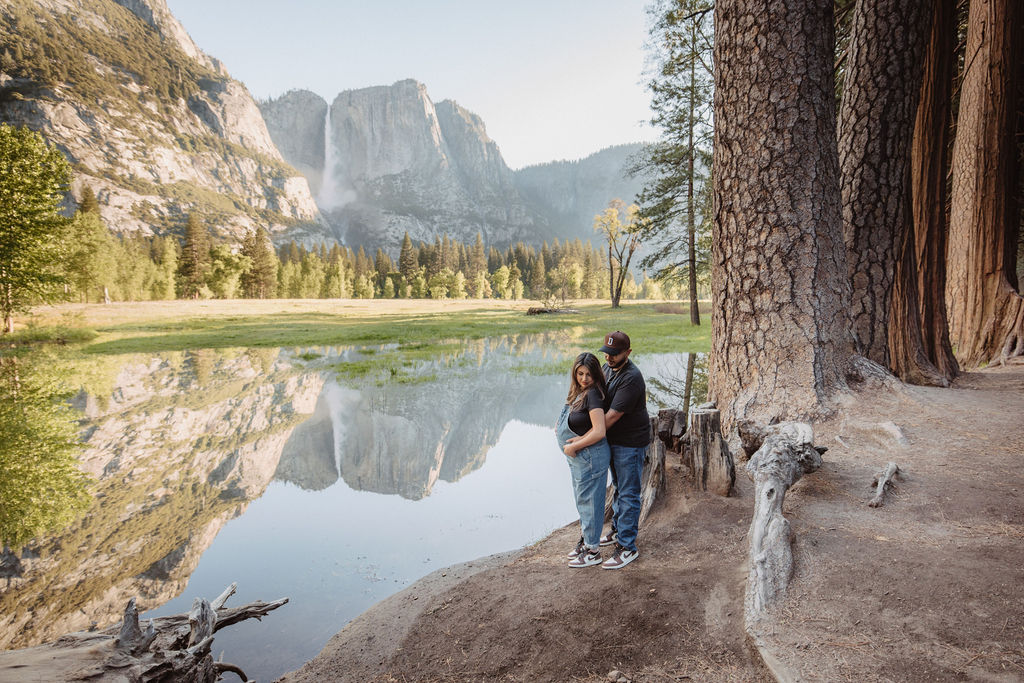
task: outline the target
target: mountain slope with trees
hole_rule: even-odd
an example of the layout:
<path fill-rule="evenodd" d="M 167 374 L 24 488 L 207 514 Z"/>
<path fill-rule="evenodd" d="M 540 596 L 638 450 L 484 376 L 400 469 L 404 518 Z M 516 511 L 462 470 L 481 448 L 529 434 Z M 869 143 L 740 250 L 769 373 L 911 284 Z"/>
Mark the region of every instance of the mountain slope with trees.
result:
<path fill-rule="evenodd" d="M 65 154 L 73 167 L 72 202 L 80 201 L 84 185 L 90 186 L 99 199 L 99 212 L 108 226 L 120 233 L 182 233 L 188 213 L 199 212 L 218 234 L 240 240 L 247 230 L 261 225 L 276 233 L 318 221 L 319 215 L 305 179 L 283 160 L 270 139 L 256 105 L 244 86 L 231 78 L 221 64 L 201 53 L 161 0 L 86 0 L 77 3 L 66 0 L 1 0 L 0 5 L 0 122 L 26 126 L 39 132 Z"/>

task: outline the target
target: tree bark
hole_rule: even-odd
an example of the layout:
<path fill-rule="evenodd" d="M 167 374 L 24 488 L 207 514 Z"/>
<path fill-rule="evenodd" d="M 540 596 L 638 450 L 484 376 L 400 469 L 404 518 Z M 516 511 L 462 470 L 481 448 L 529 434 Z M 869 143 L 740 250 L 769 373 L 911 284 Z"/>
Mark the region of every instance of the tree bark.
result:
<path fill-rule="evenodd" d="M 917 101 L 930 12 L 925 0 L 858 0 L 854 11 L 848 57 L 848 70 L 844 81 L 838 130 L 843 226 L 851 288 L 851 322 L 856 352 L 890 368 L 888 329 L 896 266 L 896 249 L 904 240 L 903 233 L 912 229 L 906 205 L 909 200 L 908 180 L 909 148 Z"/>
<path fill-rule="evenodd" d="M 832 394 L 846 387 L 845 376 L 853 352 L 848 319 L 849 286 L 841 225 L 833 72 L 833 4 L 831 0 L 719 0 L 715 10 L 715 135 L 713 173 L 714 216 L 712 258 L 712 349 L 709 372 L 709 397 L 722 411 L 727 434 L 737 419 L 756 418 L 766 423 L 772 418 L 816 416 L 833 410 Z"/>
<path fill-rule="evenodd" d="M 950 344 L 945 299 L 946 277 L 946 251 L 948 227 L 947 200 L 948 145 L 950 124 L 950 107 L 956 27 L 955 22 L 956 0 L 934 0 L 931 33 L 924 60 L 924 69 L 911 149 L 911 202 L 914 225 L 914 243 L 916 254 L 919 321 L 924 354 L 948 383 L 960 372 Z"/>
<path fill-rule="evenodd" d="M 956 138 L 953 146 L 950 228 L 946 298 L 951 338 L 958 362 L 967 368 L 1006 361 L 1009 357 L 1024 355 L 1024 299 L 1014 288 L 1015 251 L 1009 248 L 1010 235 L 1017 235 L 1018 205 L 1014 202 L 1018 168 L 1014 117 L 1022 11 L 1018 0 L 972 0 L 969 10 L 964 75 L 962 81 Z"/>

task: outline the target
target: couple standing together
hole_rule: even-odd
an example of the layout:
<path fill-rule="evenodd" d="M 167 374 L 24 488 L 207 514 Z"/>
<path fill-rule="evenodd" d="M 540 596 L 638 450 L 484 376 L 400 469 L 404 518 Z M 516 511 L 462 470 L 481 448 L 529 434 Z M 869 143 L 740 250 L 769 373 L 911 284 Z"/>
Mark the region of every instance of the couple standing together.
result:
<path fill-rule="evenodd" d="M 579 542 L 568 555 L 570 567 L 579 568 L 601 564 L 603 569 L 620 569 L 639 557 L 636 543 L 641 502 L 641 474 L 647 446 L 651 439 L 650 419 L 647 412 L 645 380 L 637 366 L 629 360 L 631 349 L 629 337 L 620 330 L 606 336 L 600 351 L 605 355 L 606 363 L 603 368 L 595 355 L 588 352 L 580 353 L 572 367 L 569 392 L 556 429 L 556 437 L 568 460 L 582 532 Z M 608 535 L 602 535 L 605 506 L 605 490 L 610 465 L 614 490 L 612 526 Z M 602 562 L 600 546 L 615 546 L 612 556 Z"/>

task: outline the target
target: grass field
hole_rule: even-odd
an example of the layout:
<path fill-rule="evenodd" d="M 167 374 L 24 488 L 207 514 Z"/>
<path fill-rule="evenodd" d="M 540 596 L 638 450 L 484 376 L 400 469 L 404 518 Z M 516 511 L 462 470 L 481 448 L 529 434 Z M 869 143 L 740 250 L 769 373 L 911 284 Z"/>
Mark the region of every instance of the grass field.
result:
<path fill-rule="evenodd" d="M 532 302 L 489 300 L 215 300 L 209 301 L 169 301 L 109 304 L 66 304 L 37 308 L 9 341 L 29 344 L 57 340 L 73 343 L 79 352 L 87 354 L 113 354 L 176 351 L 205 348 L 250 347 L 287 347 L 394 344 L 419 347 L 511 334 L 547 332 L 575 328 L 584 348 L 598 348 L 603 334 L 620 328 L 630 334 L 634 349 L 642 352 L 707 351 L 710 344 L 710 319 L 702 309 L 702 326 L 691 326 L 686 303 L 628 302 L 613 310 L 605 300 L 576 303 L 577 313 L 525 315 Z"/>

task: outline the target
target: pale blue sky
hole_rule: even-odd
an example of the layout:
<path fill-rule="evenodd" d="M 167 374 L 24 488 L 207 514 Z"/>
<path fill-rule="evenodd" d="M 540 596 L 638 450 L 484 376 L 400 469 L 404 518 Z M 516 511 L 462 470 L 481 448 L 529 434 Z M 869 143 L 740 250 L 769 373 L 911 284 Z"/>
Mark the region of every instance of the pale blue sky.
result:
<path fill-rule="evenodd" d="M 274 97 L 292 88 L 307 88 L 330 100 L 340 91 L 413 78 L 425 84 L 432 100 L 452 99 L 481 116 L 510 167 L 555 160 L 580 158 L 609 145 L 654 139 L 655 133 L 645 122 L 650 118 L 649 95 L 642 84 L 647 18 L 644 0 L 167 0 L 170 8 L 203 51 L 223 61 L 232 75 L 245 83 L 256 98 Z"/>

